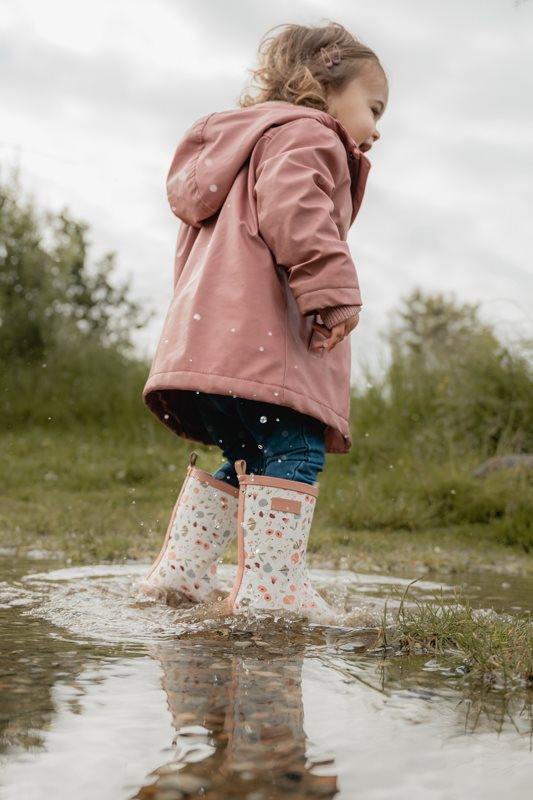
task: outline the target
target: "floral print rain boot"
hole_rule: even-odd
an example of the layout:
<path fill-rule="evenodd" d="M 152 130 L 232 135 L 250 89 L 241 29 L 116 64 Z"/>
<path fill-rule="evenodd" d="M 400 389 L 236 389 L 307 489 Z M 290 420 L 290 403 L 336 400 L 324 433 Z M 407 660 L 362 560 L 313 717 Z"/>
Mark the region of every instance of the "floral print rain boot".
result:
<path fill-rule="evenodd" d="M 274 477 L 246 474 L 246 462 L 242 459 L 234 462 L 239 481 L 238 529 L 238 564 L 236 580 L 227 602 L 229 613 L 234 614 L 249 611 L 295 612 L 299 615 L 320 620 L 325 616 L 335 616 L 334 611 L 312 586 L 306 565 L 307 544 L 318 493 L 318 486 Z"/>
<path fill-rule="evenodd" d="M 196 468 L 197 453 L 192 451 L 184 482 L 173 510 L 162 548 L 158 557 L 139 585 L 139 590 L 158 599 L 167 600 L 170 594 L 196 602 L 203 602 L 221 599 L 220 594 L 227 594 L 217 579 L 217 562 L 237 533 L 237 513 L 239 489 L 214 477 L 209 473 Z"/>

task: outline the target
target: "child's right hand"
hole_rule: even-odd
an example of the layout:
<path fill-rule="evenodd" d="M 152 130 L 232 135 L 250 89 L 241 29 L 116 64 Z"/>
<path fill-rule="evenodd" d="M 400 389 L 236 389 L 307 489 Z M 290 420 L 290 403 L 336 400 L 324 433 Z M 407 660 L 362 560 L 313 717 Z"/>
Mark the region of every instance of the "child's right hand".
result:
<path fill-rule="evenodd" d="M 325 349 L 329 352 L 355 328 L 359 322 L 359 314 L 358 314 L 336 325 L 330 330 L 324 325 L 314 322 L 312 328 L 326 337 L 326 340 L 313 345 L 310 349 Z"/>

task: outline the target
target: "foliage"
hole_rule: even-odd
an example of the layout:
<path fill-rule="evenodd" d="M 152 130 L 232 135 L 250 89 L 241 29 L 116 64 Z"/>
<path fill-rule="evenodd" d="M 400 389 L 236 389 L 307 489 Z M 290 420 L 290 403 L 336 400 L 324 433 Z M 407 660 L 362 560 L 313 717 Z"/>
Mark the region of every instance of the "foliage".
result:
<path fill-rule="evenodd" d="M 133 328 L 141 328 L 149 317 L 144 313 L 140 304 L 131 299 L 128 281 L 116 285 L 113 279 L 116 256 L 111 251 L 93 265 L 88 264 L 88 224 L 69 218 L 68 211 L 38 213 L 33 200 L 22 197 L 19 174 L 15 171 L 10 182 L 0 183 L 0 360 L 5 363 L 18 359 L 34 364 L 62 349 L 65 341 L 76 342 L 81 348 L 89 343 L 125 353 L 132 350 L 131 333 Z"/>
<path fill-rule="evenodd" d="M 372 428 L 380 431 L 380 440 L 396 441 L 400 447 L 406 444 L 435 458 L 447 458 L 452 449 L 456 452 L 475 453 L 482 458 L 502 452 L 519 453 L 533 451 L 533 367 L 528 355 L 528 342 L 523 342 L 522 351 L 513 352 L 499 341 L 494 331 L 479 319 L 478 305 L 461 304 L 440 294 L 426 295 L 415 288 L 403 301 L 398 320 L 393 320 L 386 333 L 391 355 L 389 367 L 380 379 L 370 376 L 372 388 L 354 392 L 354 409 L 358 432 Z"/>

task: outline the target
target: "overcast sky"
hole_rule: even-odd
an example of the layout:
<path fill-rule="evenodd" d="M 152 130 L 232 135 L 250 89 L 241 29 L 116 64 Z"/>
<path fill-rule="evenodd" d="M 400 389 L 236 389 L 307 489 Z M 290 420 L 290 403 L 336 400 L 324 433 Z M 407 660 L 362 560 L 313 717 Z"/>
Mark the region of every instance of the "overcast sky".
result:
<path fill-rule="evenodd" d="M 11 165 L 20 164 L 22 182 L 43 207 L 58 211 L 66 207 L 73 217 L 89 222 L 93 258 L 113 249 L 118 253 L 118 275 L 131 275 L 134 294 L 158 313 L 138 339 L 140 353 L 151 358 L 171 296 L 175 238 L 180 224 L 168 208 L 165 181 L 175 147 L 185 130 L 201 115 L 234 107 L 256 61 L 259 41 L 269 27 L 282 23 L 323 24 L 327 18 L 340 22 L 376 52 L 389 78 L 389 105 L 378 128 L 382 136 L 368 155 L 372 165 L 362 207 L 348 237 L 359 276 L 363 302 L 360 323 L 352 334 L 354 382 L 365 359 L 377 369 L 387 357 L 380 336 L 390 313 L 413 287 L 454 294 L 459 302 L 480 302 L 481 317 L 495 323 L 502 338 L 509 342 L 523 335 L 533 336 L 533 0 L 352 0 L 320 2 L 313 0 L 93 0 L 82 3 L 71 0 L 0 0 L 0 169 L 4 179 Z"/>

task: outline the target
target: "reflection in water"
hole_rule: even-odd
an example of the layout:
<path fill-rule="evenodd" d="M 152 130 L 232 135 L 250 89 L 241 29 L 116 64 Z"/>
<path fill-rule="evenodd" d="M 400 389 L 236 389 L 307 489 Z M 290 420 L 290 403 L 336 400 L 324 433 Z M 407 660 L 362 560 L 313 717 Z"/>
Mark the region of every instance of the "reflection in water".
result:
<path fill-rule="evenodd" d="M 42 731 L 50 726 L 54 715 L 54 705 L 51 698 L 51 689 L 59 680 L 74 680 L 84 657 L 75 646 L 46 637 L 42 637 L 42 621 L 23 619 L 17 614 L 8 614 L 0 609 L 0 626 L 2 633 L 0 656 L 0 753 L 12 748 L 31 750 L 42 747 Z"/>
<path fill-rule="evenodd" d="M 23 576 L 28 564 L 0 587 L 1 652 L 0 657 L 0 793 L 3 800 L 52 797 L 177 800 L 200 797 L 205 800 L 333 797 L 402 798 L 420 790 L 412 783 L 414 753 L 425 800 L 441 798 L 437 791 L 452 767 L 462 796 L 489 799 L 505 790 L 525 797 L 533 767 L 531 693 L 485 690 L 471 683 L 461 666 L 424 654 L 406 655 L 384 647 L 381 626 L 385 601 L 397 608 L 391 589 L 406 584 L 387 576 L 359 576 L 356 584 L 344 573 L 334 586 L 346 625 L 329 628 L 286 619 L 275 622 L 268 618 L 252 621 L 225 617 L 220 607 L 163 607 L 151 601 L 138 601 L 131 590 L 134 569 L 122 567 L 72 568 Z M 420 599 L 438 587 L 429 581 L 414 587 L 412 594 Z M 326 573 L 319 583 L 332 602 L 335 595 Z M 467 769 L 485 759 L 488 768 L 477 776 Z M 509 757 L 513 763 L 512 776 L 505 772 Z"/>
<path fill-rule="evenodd" d="M 301 798 L 311 797 L 332 798 L 338 793 L 335 774 L 319 774 L 312 771 L 325 764 L 314 764 L 308 760 L 301 686 L 304 651 L 285 656 L 259 652 L 254 655 L 223 653 L 209 645 L 193 646 L 189 643 L 167 643 L 150 649 L 163 668 L 163 684 L 176 733 L 174 758 L 154 771 L 155 780 L 139 791 L 134 798 L 158 797 L 158 792 L 187 791 L 191 797 L 205 797 L 206 789 L 215 792 L 212 797 Z"/>
<path fill-rule="evenodd" d="M 375 652 L 370 655 L 354 655 L 334 653 L 330 651 L 314 654 L 320 662 L 349 681 L 354 681 L 387 698 L 388 706 L 395 705 L 407 709 L 415 700 L 422 700 L 428 706 L 439 704 L 443 714 L 442 700 L 446 702 L 445 712 L 454 735 L 469 734 L 503 733 L 512 730 L 527 742 L 533 755 L 533 690 L 511 690 L 499 691 L 469 680 L 468 674 L 460 667 L 450 667 L 445 661 L 423 655 L 405 655 L 377 660 Z"/>

